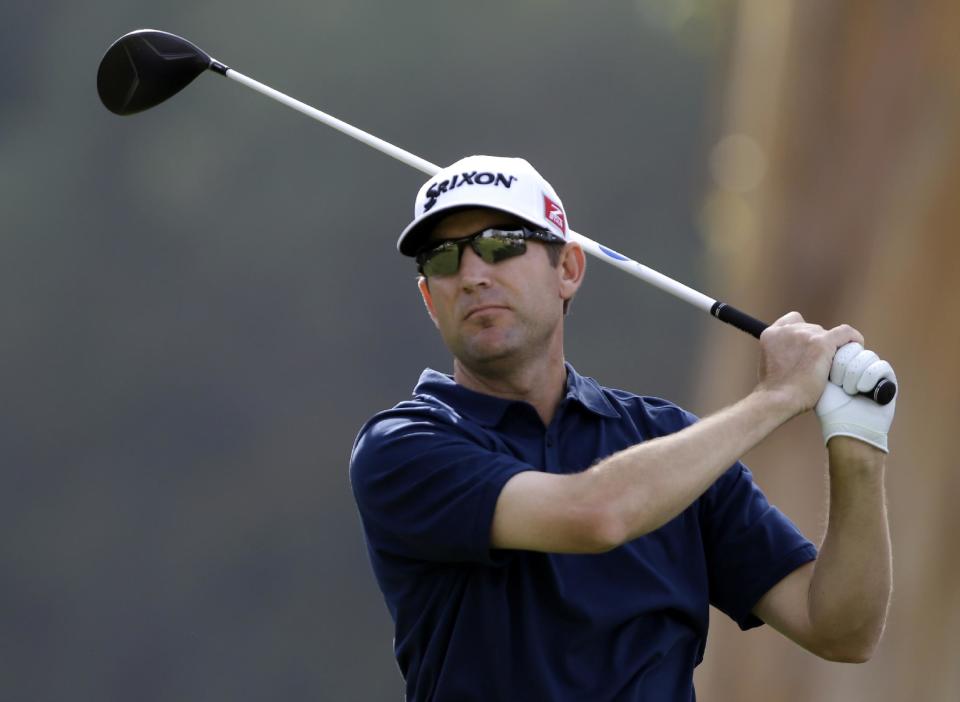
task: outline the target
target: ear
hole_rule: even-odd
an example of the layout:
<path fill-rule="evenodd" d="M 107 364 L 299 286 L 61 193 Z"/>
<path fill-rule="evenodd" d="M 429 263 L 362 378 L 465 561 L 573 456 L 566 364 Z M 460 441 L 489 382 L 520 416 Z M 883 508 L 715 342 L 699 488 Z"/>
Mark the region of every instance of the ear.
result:
<path fill-rule="evenodd" d="M 561 298 L 566 301 L 572 299 L 582 283 L 586 267 L 586 257 L 580 244 L 572 242 L 566 245 L 562 252 L 558 267 Z"/>
<path fill-rule="evenodd" d="M 428 313 L 435 326 L 438 326 L 436 314 L 427 279 L 421 275 L 418 279 L 418 287 Z"/>

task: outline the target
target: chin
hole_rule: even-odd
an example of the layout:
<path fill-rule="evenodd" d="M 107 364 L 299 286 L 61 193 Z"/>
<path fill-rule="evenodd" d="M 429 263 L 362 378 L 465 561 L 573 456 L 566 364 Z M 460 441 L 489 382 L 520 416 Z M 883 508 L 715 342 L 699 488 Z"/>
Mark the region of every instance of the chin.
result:
<path fill-rule="evenodd" d="M 460 344 L 455 355 L 470 365 L 486 365 L 499 362 L 513 358 L 518 352 L 518 345 L 514 339 L 505 338 L 501 335 L 494 335 L 482 333 Z"/>

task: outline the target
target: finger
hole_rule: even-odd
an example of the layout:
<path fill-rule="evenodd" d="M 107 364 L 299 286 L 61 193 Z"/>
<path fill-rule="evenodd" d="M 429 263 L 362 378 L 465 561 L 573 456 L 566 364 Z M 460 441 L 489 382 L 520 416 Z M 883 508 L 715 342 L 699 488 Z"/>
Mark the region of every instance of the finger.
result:
<path fill-rule="evenodd" d="M 843 380 L 843 390 L 849 394 L 855 394 L 858 392 L 857 387 L 860 377 L 866 368 L 880 359 L 875 352 L 868 350 L 863 350 L 852 359 L 847 365 Z"/>
<path fill-rule="evenodd" d="M 881 379 L 886 379 L 895 380 L 895 375 L 891 365 L 887 362 L 882 360 L 878 360 L 866 367 L 860 376 L 856 388 L 858 392 L 870 392 Z"/>
<path fill-rule="evenodd" d="M 770 325 L 773 326 L 781 326 L 791 324 L 802 323 L 804 320 L 801 314 L 796 311 L 791 311 L 782 316 Z"/>
<path fill-rule="evenodd" d="M 830 329 L 827 333 L 827 338 L 838 348 L 851 342 L 856 342 L 863 345 L 864 339 L 860 332 L 848 324 L 843 324 Z"/>
<path fill-rule="evenodd" d="M 860 343 L 854 342 L 850 342 L 838 349 L 834 356 L 829 377 L 830 381 L 837 385 L 842 385 L 848 364 L 854 358 L 863 351 L 863 347 Z"/>

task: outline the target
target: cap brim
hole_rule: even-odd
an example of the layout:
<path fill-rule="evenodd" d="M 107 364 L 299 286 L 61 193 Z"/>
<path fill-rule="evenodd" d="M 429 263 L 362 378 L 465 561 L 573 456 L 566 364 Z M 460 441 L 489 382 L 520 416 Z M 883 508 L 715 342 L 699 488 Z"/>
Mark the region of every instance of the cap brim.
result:
<path fill-rule="evenodd" d="M 532 227 L 548 229 L 542 222 L 533 222 L 518 211 L 509 208 L 493 207 L 486 203 L 480 202 L 470 203 L 459 202 L 445 207 L 438 207 L 420 218 L 412 221 L 403 231 L 397 241 L 397 250 L 404 256 L 415 257 L 423 244 L 432 227 L 442 215 L 447 215 L 459 210 L 471 208 L 481 208 L 505 213 L 518 218 Z"/>

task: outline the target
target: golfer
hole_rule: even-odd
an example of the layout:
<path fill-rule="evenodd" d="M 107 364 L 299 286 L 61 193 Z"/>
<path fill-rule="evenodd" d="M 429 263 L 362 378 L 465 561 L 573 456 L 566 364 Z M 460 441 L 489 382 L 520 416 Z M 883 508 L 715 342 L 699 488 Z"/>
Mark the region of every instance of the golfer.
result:
<path fill-rule="evenodd" d="M 351 478 L 375 575 L 395 624 L 395 651 L 410 701 L 521 700 L 525 701 L 694 700 L 693 671 L 704 655 L 710 604 L 747 629 L 766 623 L 805 649 L 830 661 L 861 662 L 871 657 L 883 630 L 891 586 L 891 555 L 884 501 L 884 461 L 895 402 L 881 407 L 856 392 L 873 387 L 881 377 L 895 379 L 891 366 L 863 347 L 860 333 L 846 325 L 824 330 L 792 312 L 778 319 L 760 338 L 759 382 L 749 395 L 701 421 L 668 401 L 605 387 L 564 361 L 564 316 L 585 275 L 585 253 L 567 238 L 567 215 L 555 190 L 523 159 L 471 156 L 439 172 L 418 191 L 413 222 L 402 233 L 397 248 L 417 261 L 422 301 L 453 357 L 453 375 L 424 369 L 411 398 L 375 416 L 361 428 L 351 456 Z M 822 424 L 830 473 L 829 527 L 819 550 L 762 493 L 739 458 L 791 418 L 815 408 Z M 814 465 L 796 480 L 816 480 L 820 470 Z"/>

